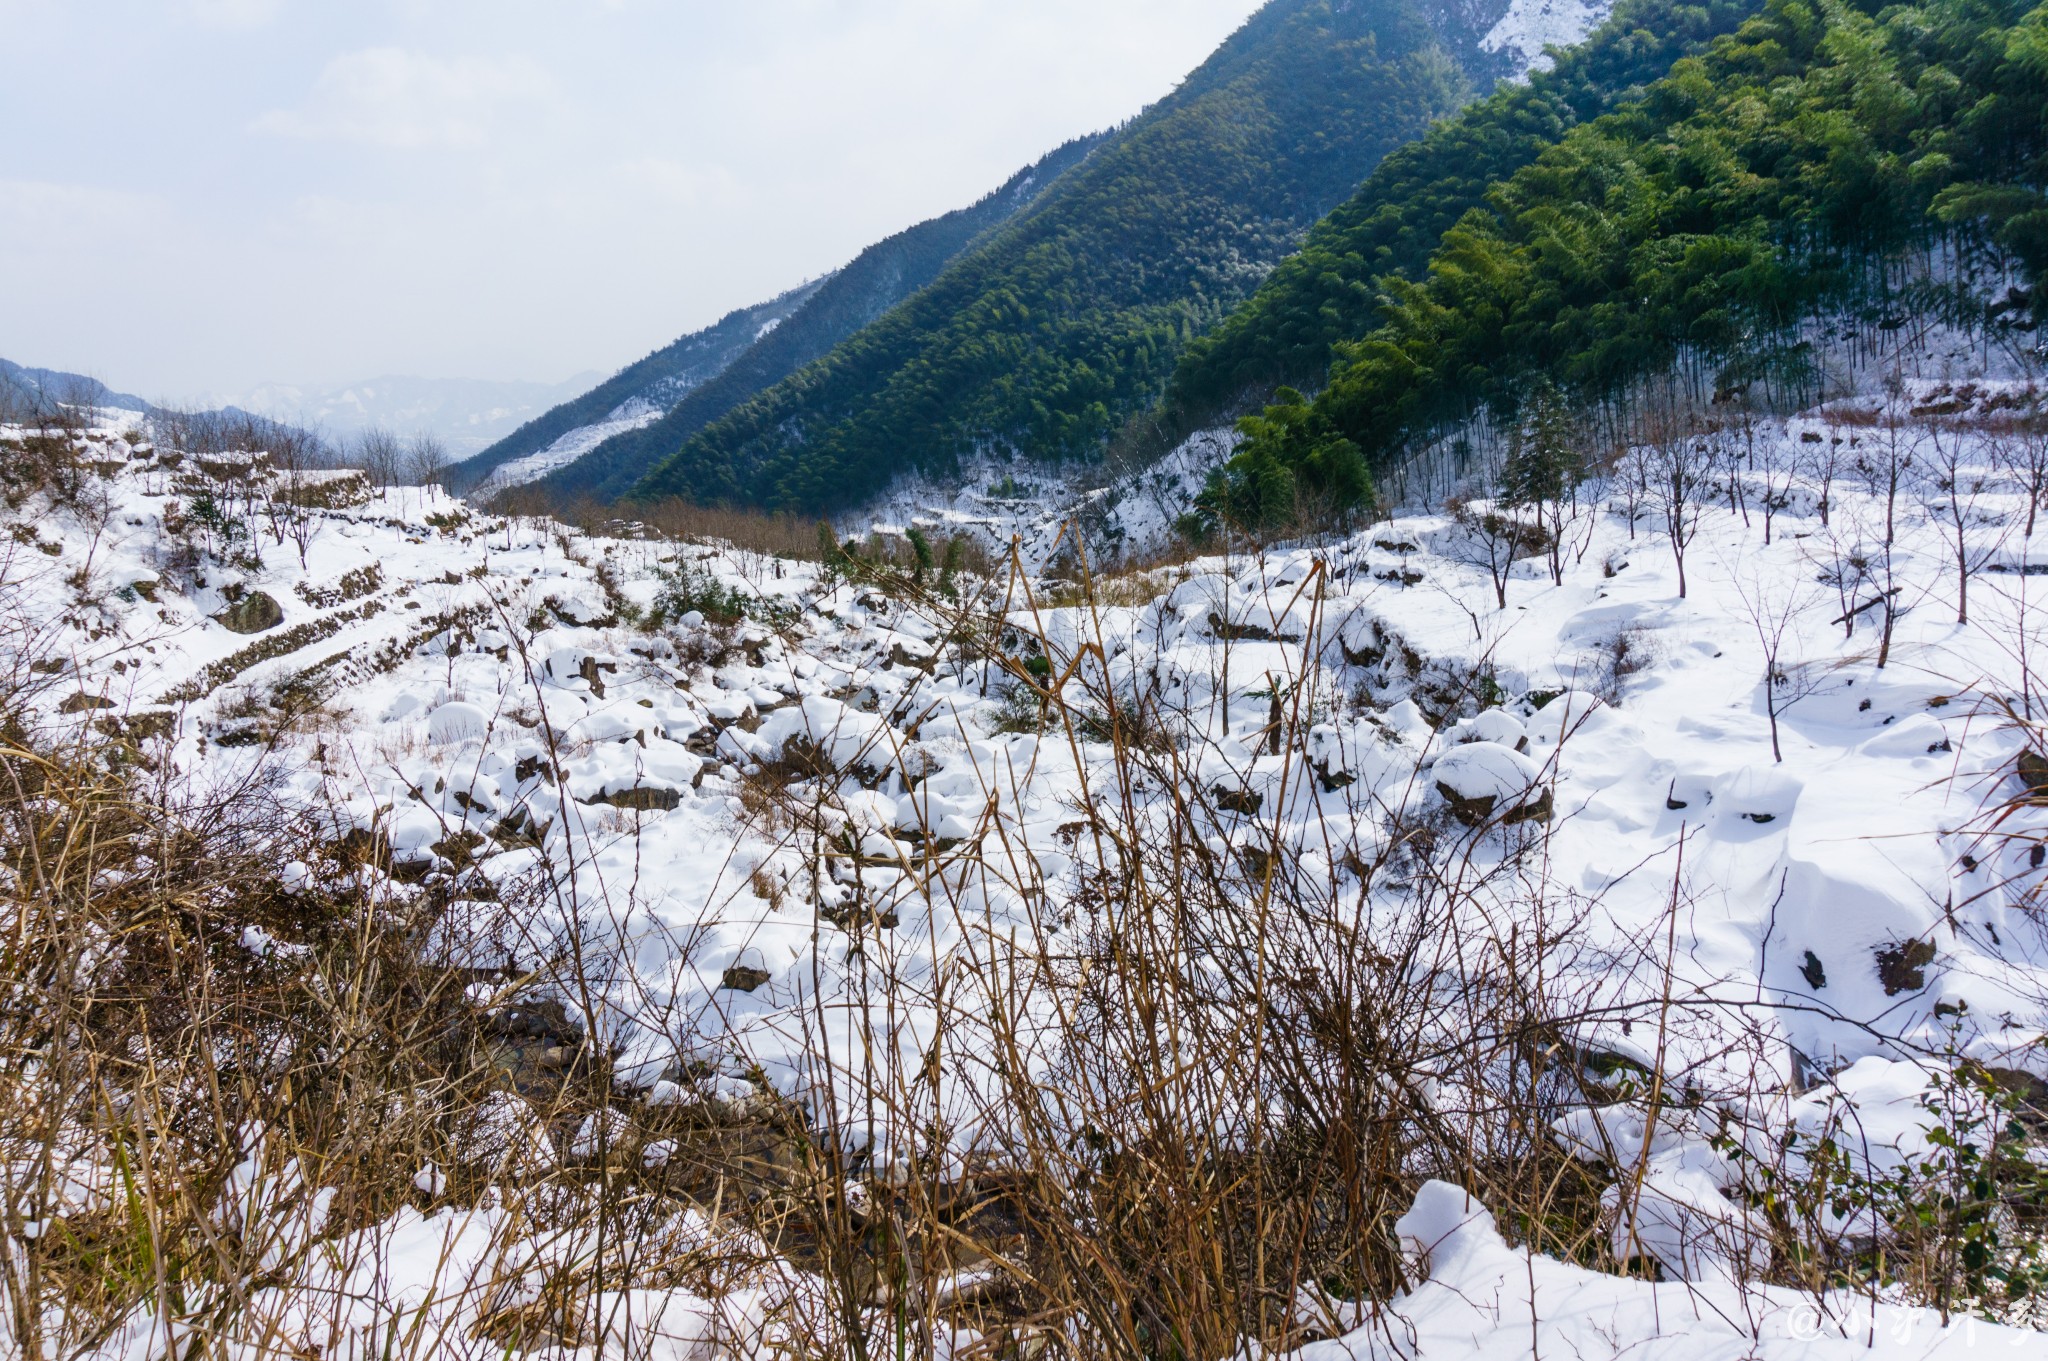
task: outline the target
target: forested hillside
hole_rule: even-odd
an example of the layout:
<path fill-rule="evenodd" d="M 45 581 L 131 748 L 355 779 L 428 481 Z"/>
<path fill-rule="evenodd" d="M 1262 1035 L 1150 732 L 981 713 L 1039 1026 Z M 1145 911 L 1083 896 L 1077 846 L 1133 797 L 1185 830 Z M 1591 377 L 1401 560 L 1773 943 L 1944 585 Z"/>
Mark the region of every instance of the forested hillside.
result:
<path fill-rule="evenodd" d="M 1186 343 L 1226 315 L 1384 155 L 1466 100 L 1470 83 L 1421 9 L 1402 0 L 1279 0 L 1262 11 L 1183 84 L 1046 195 L 1033 210 L 952 266 L 935 284 L 834 352 L 703 430 L 640 486 L 639 493 L 815 510 L 856 500 L 906 468 L 938 469 L 979 448 L 1006 447 L 1046 459 L 1094 452 L 1128 415 L 1153 399 Z"/>
<path fill-rule="evenodd" d="M 2048 112 L 2048 12 L 2008 0 L 1940 0 L 1886 7 L 1775 1 L 1704 55 L 1683 58 L 1637 102 L 1569 131 L 1532 162 L 1498 182 L 1442 239 L 1422 280 L 1381 279 L 1379 324 L 1346 344 L 1328 385 L 1310 404 L 1290 393 L 1245 427 L 1252 437 L 1205 497 L 1210 515 L 1245 523 L 1284 523 L 1305 501 L 1337 504 L 1363 494 L 1362 470 L 1410 454 L 1478 411 L 1511 418 L 1540 378 L 1578 410 L 1625 406 L 1633 383 L 1673 371 L 1700 402 L 1752 390 L 1783 403 L 1818 398 L 1823 346 L 1855 343 L 1922 319 L 1999 332 L 2030 347 L 2038 295 L 2031 285 L 2048 262 L 2044 112 Z"/>
<path fill-rule="evenodd" d="M 1103 138 L 1098 134 L 1073 140 L 1026 168 L 975 204 L 905 230 L 869 248 L 812 292 L 792 314 L 741 352 L 722 373 L 689 391 L 665 416 L 651 424 L 617 434 L 543 480 L 548 488 L 568 494 L 590 493 L 607 500 L 620 496 L 698 431 L 749 398 L 816 359 L 925 285 L 973 241 L 1021 211 L 1094 149 Z"/>
<path fill-rule="evenodd" d="M 1524 166 L 1571 128 L 1611 109 L 1666 73 L 1675 60 L 1730 29 L 1757 8 L 1753 0 L 1627 0 L 1585 43 L 1562 54 L 1553 69 L 1499 90 L 1386 158 L 1353 196 L 1314 228 L 1301 251 L 1282 263 L 1243 307 L 1188 348 L 1175 370 L 1149 436 L 1164 445 L 1214 422 L 1247 396 L 1265 396 L 1278 384 L 1318 388 L 1326 376 L 1335 342 L 1362 334 L 1375 321 L 1379 294 L 1373 280 L 1386 275 L 1419 275 L 1445 231 L 1467 212 L 1484 204 L 1489 186 Z"/>

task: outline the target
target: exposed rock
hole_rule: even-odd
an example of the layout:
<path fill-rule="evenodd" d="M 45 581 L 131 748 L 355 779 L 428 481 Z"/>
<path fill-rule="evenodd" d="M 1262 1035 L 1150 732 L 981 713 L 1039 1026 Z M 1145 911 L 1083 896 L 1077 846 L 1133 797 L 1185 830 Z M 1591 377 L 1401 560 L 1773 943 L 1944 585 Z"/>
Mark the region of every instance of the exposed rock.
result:
<path fill-rule="evenodd" d="M 293 505 L 322 509 L 342 509 L 365 504 L 374 497 L 376 490 L 366 473 L 354 469 L 329 472 L 295 472 L 274 490 L 278 499 Z"/>
<path fill-rule="evenodd" d="M 682 794 L 673 788 L 654 786 L 640 786 L 629 789 L 607 792 L 587 802 L 606 804 L 618 808 L 644 811 L 672 811 L 680 805 Z"/>
<path fill-rule="evenodd" d="M 2024 796 L 2029 803 L 2048 804 L 2048 757 L 2029 748 L 2021 752 L 2016 763 L 2016 772 L 2026 792 Z"/>
<path fill-rule="evenodd" d="M 1211 790 L 1216 807 L 1223 811 L 1235 813 L 1245 816 L 1257 816 L 1263 804 L 1263 797 L 1255 791 L 1218 785 Z"/>
<path fill-rule="evenodd" d="M 245 635 L 260 633 L 281 625 L 284 620 L 284 613 L 278 602 L 265 591 L 250 591 L 213 618 L 232 632 Z"/>
<path fill-rule="evenodd" d="M 1208 618 L 1209 627 L 1215 637 L 1227 641 L 1299 642 L 1298 635 L 1282 633 L 1268 627 L 1248 621 L 1233 623 L 1224 619 L 1220 613 L 1212 612 Z"/>
<path fill-rule="evenodd" d="M 937 656 L 928 649 L 915 653 L 901 641 L 897 641 L 892 646 L 889 658 L 889 666 L 915 670 L 929 675 L 937 665 Z"/>
<path fill-rule="evenodd" d="M 104 734 L 115 739 L 135 742 L 166 738 L 173 734 L 176 724 L 176 713 L 168 709 L 150 709 L 123 715 L 111 715 L 97 720 L 95 726 Z"/>
<path fill-rule="evenodd" d="M 772 977 L 766 970 L 744 965 L 734 965 L 724 971 L 721 986 L 726 990 L 751 993 L 770 982 Z"/>
<path fill-rule="evenodd" d="M 268 462 L 268 455 L 259 453 L 246 458 L 212 458 L 197 456 L 195 460 L 199 469 L 217 481 L 232 482 L 245 481 L 263 464 Z"/>
<path fill-rule="evenodd" d="M 1926 968 L 1936 958 L 1936 947 L 1929 941 L 1917 938 L 1876 949 L 1877 974 L 1887 996 L 1896 996 L 1902 993 L 1918 991 L 1926 987 Z"/>
<path fill-rule="evenodd" d="M 474 863 L 478 850 L 487 844 L 486 838 L 477 832 L 462 829 L 434 843 L 430 848 L 436 855 L 459 868 Z"/>
<path fill-rule="evenodd" d="M 104 696 L 94 695 L 81 691 L 66 699 L 59 707 L 59 713 L 69 715 L 92 711 L 112 709 L 116 707 L 114 701 Z"/>

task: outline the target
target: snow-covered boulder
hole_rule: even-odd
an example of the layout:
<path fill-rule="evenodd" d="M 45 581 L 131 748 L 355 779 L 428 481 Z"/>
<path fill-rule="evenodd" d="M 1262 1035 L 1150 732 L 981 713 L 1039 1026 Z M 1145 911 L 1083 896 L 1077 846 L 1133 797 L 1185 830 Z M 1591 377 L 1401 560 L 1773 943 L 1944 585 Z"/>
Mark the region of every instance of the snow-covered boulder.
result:
<path fill-rule="evenodd" d="M 862 765 L 880 770 L 888 764 L 894 752 L 893 736 L 882 718 L 854 709 L 828 696 L 814 695 L 770 715 L 755 735 L 762 751 L 774 760 L 793 756 L 792 744 L 796 744 L 837 770 Z"/>
<path fill-rule="evenodd" d="M 1503 821 L 1547 820 L 1551 812 L 1550 792 L 1542 783 L 1542 770 L 1529 758 L 1509 748 L 1490 742 L 1474 742 L 1442 753 L 1430 769 L 1439 792 L 1450 802 L 1454 815 L 1470 826 L 1504 814 Z"/>
<path fill-rule="evenodd" d="M 1513 749 L 1519 748 L 1527 739 L 1527 729 L 1519 719 L 1502 708 L 1487 709 L 1472 718 L 1460 722 L 1449 735 L 1451 740 L 1458 743 L 1488 742 Z"/>
<path fill-rule="evenodd" d="M 1863 744 L 1862 751 L 1866 755 L 1891 758 L 1922 759 L 1952 752 L 1954 744 L 1944 726 L 1930 715 L 1914 714 L 1884 728 Z"/>
<path fill-rule="evenodd" d="M 460 701 L 452 701 L 439 706 L 430 713 L 427 720 L 429 741 L 439 746 L 484 738 L 490 726 L 490 718 L 480 706 Z"/>

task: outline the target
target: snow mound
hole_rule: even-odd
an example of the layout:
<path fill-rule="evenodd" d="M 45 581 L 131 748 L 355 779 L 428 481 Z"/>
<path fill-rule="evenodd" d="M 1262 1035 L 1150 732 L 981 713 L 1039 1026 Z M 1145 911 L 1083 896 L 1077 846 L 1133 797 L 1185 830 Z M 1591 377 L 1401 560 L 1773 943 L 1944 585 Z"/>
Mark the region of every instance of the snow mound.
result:
<path fill-rule="evenodd" d="M 1956 1315 L 1947 1327 L 1933 1311 L 1832 1295 L 1815 1296 L 1781 1288 L 1741 1287 L 1711 1280 L 1662 1284 L 1608 1276 L 1507 1245 L 1490 1212 L 1458 1186 L 1433 1180 L 1423 1186 L 1395 1229 L 1426 1278 L 1386 1307 L 1382 1316 L 1347 1336 L 1311 1345 L 1289 1355 L 1298 1361 L 1521 1361 L 1533 1355 L 1591 1361 L 1649 1357 L 1707 1361 L 1955 1361 L 1967 1356 L 2039 1354 L 2041 1336 Z"/>
<path fill-rule="evenodd" d="M 1519 809 L 1540 795 L 1542 772 L 1535 762 L 1513 749 L 1487 741 L 1478 741 L 1452 749 L 1437 758 L 1431 769 L 1432 777 L 1445 796 L 1463 804 L 1484 805 L 1477 810 L 1482 814 Z"/>

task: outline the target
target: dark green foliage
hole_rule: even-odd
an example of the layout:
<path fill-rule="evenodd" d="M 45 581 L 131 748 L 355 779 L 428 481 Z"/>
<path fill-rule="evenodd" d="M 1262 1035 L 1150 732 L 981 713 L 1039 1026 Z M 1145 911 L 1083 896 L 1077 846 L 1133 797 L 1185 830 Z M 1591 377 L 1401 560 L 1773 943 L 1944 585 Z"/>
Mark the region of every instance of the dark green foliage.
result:
<path fill-rule="evenodd" d="M 922 587 L 927 579 L 934 564 L 934 552 L 928 537 L 921 528 L 912 525 L 904 534 L 912 551 L 912 580 L 914 585 Z"/>
<path fill-rule="evenodd" d="M 1484 201 L 1489 186 L 1527 165 L 1568 130 L 1608 111 L 1666 73 L 1675 60 L 1732 28 L 1756 8 L 1756 0 L 1625 0 L 1607 24 L 1526 84 L 1506 87 L 1388 156 L 1352 197 L 1316 226 L 1301 251 L 1276 269 L 1251 300 L 1187 349 L 1174 373 L 1157 420 L 1161 445 L 1213 424 L 1248 392 L 1265 392 L 1282 383 L 1314 388 L 1324 382 L 1334 343 L 1365 333 L 1377 319 L 1379 277 L 1392 274 L 1419 276 L 1447 229 Z"/>
<path fill-rule="evenodd" d="M 830 523 L 821 519 L 816 530 L 820 561 L 824 567 L 827 577 L 842 575 L 846 572 L 848 564 L 846 551 L 840 544 Z"/>
<path fill-rule="evenodd" d="M 1385 154 L 1464 101 L 1466 80 L 1408 0 L 1276 0 L 1172 94 L 1119 133 L 1015 221 L 955 262 L 935 283 L 825 357 L 703 430 L 639 487 L 638 496 L 678 495 L 772 507 L 823 507 L 855 501 L 907 468 L 943 471 L 977 447 L 1010 447 L 1044 459 L 1093 454 L 1130 413 L 1153 400 L 1187 342 L 1229 313 L 1318 218 Z"/>
<path fill-rule="evenodd" d="M 1228 467 L 1213 472 L 1197 501 L 1194 517 L 1183 530 L 1200 538 L 1224 526 L 1249 533 L 1268 533 L 1326 523 L 1370 502 L 1374 488 L 1364 455 L 1352 441 L 1318 427 L 1306 398 L 1292 388 L 1282 388 L 1262 414 L 1247 416 L 1237 424 L 1243 440 Z"/>
<path fill-rule="evenodd" d="M 1584 462 L 1580 447 L 1581 433 L 1563 396 L 1547 378 L 1534 384 L 1509 438 L 1509 446 L 1501 477 L 1500 500 L 1509 507 L 1537 506 L 1564 500 L 1584 475 Z"/>
<path fill-rule="evenodd" d="M 727 625 L 750 619 L 775 625 L 787 623 L 795 614 L 794 606 L 722 583 L 712 571 L 683 560 L 672 567 L 657 567 L 654 572 L 660 583 L 647 622 L 651 628 L 674 623 L 693 612 L 701 614 L 709 624 Z"/>
<path fill-rule="evenodd" d="M 210 489 L 200 489 L 193 498 L 186 512 L 187 518 L 204 533 L 209 551 L 218 553 L 227 551 L 234 545 L 251 537 L 247 523 L 216 498 Z"/>
<path fill-rule="evenodd" d="M 1488 201 L 1447 232 L 1423 280 L 1383 279 L 1380 327 L 1342 348 L 1343 361 L 1305 419 L 1288 403 L 1284 418 L 1306 426 L 1291 448 L 1348 437 L 1372 459 L 1392 459 L 1484 406 L 1512 418 L 1532 382 L 1546 378 L 1578 405 L 1613 399 L 1638 379 L 1679 368 L 1705 398 L 1759 379 L 1797 382 L 1812 366 L 1799 327 L 1840 312 L 1873 328 L 1909 300 L 1893 284 L 1907 251 L 1946 242 L 1964 259 L 2000 252 L 2028 271 L 2031 215 L 2047 211 L 2048 13 L 2006 0 L 1937 0 L 1870 13 L 1850 6 L 1771 0 L 1765 11 L 1701 56 L 1684 58 L 1639 101 L 1578 128 L 1488 193 Z M 2008 300 L 1952 319 L 1979 325 L 2013 305 Z M 1251 477 L 1255 449 L 1234 458 L 1232 476 Z"/>
<path fill-rule="evenodd" d="M 917 225 L 876 244 L 818 286 L 788 318 L 744 347 L 725 369 L 692 389 L 658 422 L 610 438 L 582 458 L 542 480 L 544 488 L 570 494 L 587 492 L 605 500 L 617 499 L 700 430 L 751 397 L 828 353 L 833 347 L 936 278 L 947 264 L 975 241 L 1019 213 L 1098 146 L 1102 133 L 1067 142 L 972 206 Z"/>
<path fill-rule="evenodd" d="M 965 536 L 956 534 L 948 540 L 942 562 L 939 586 L 940 593 L 950 599 L 958 596 L 958 576 L 965 564 L 969 541 Z"/>

